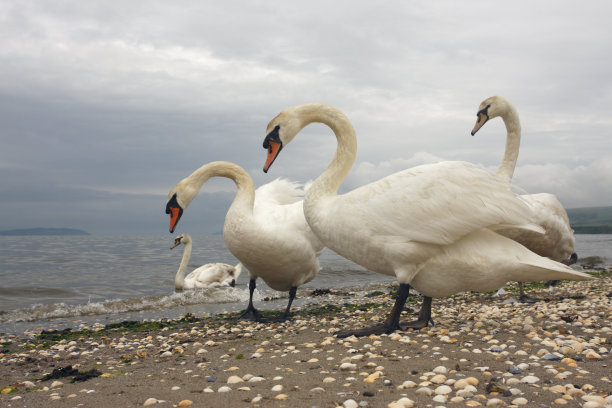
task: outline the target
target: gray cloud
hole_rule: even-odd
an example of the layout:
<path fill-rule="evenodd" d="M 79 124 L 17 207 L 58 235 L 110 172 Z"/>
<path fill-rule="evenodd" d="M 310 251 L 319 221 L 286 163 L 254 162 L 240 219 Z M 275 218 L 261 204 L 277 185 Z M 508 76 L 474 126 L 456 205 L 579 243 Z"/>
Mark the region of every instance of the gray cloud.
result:
<path fill-rule="evenodd" d="M 142 3 L 7 1 L 0 6 L 0 110 L 1 229 L 46 226 L 85 227 L 92 232 L 127 233 L 166 231 L 165 195 L 174 184 L 200 166 L 214 160 L 233 160 L 251 173 L 257 186 L 281 175 L 302 181 L 316 178 L 332 155 L 336 143 L 323 125 L 308 126 L 276 163 L 271 175 L 261 173 L 265 153 L 261 147 L 266 123 L 286 106 L 313 101 L 327 102 L 344 110 L 356 127 L 359 143 L 357 162 L 343 189 L 348 189 L 404 168 L 438 158 L 473 161 L 494 170 L 503 152 L 505 130 L 501 121 L 493 121 L 474 138 L 469 136 L 479 101 L 494 94 L 504 95 L 517 105 L 523 126 L 523 141 L 514 182 L 529 192 L 553 192 L 567 207 L 612 205 L 612 192 L 606 155 L 610 150 L 612 94 L 610 40 L 607 21 L 612 5 L 602 0 L 578 5 L 568 1 L 494 3 L 475 1 L 461 2 L 324 2 L 294 3 L 183 2 L 179 5 L 161 1 Z M 217 232 L 235 188 L 231 182 L 214 180 L 207 184 L 183 227 L 201 228 L 203 232 Z"/>

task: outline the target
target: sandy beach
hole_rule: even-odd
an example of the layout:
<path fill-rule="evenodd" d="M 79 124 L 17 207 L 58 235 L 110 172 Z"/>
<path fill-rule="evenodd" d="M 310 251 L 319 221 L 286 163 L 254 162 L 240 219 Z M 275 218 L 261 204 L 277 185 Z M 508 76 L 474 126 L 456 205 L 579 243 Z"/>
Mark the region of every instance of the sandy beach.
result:
<path fill-rule="evenodd" d="M 4 336 L 0 350 L 0 405 L 8 407 L 242 407 L 461 407 L 465 406 L 588 407 L 612 406 L 612 374 L 610 356 L 612 344 L 612 278 L 609 269 L 591 282 L 564 282 L 552 289 L 531 289 L 529 295 L 543 300 L 533 303 L 514 303 L 515 292 L 500 296 L 467 293 L 433 301 L 435 326 L 418 331 L 403 331 L 387 335 L 341 339 L 334 337 L 335 331 L 384 319 L 391 307 L 395 285 L 389 285 L 360 297 L 346 291 L 318 291 L 309 295 L 323 297 L 323 306 L 296 308 L 290 321 L 271 324 L 236 322 L 237 313 L 206 317 L 190 316 L 174 321 L 126 323 L 117 327 L 100 327 L 89 330 L 49 333 L 42 336 Z M 403 319 L 415 319 L 421 298 L 413 296 Z"/>

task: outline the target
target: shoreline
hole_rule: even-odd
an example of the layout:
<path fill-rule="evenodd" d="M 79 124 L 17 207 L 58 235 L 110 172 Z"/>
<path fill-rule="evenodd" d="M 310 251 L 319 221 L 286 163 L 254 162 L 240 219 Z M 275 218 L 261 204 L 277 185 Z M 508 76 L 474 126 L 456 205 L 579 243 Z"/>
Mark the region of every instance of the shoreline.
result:
<path fill-rule="evenodd" d="M 612 403 L 611 350 L 612 278 L 608 272 L 591 281 L 564 281 L 553 290 L 533 289 L 528 292 L 531 296 L 550 300 L 528 304 L 507 302 L 516 295 L 463 294 L 433 301 L 433 315 L 436 325 L 419 331 L 401 331 L 388 335 L 341 339 L 332 336 L 336 331 L 353 326 L 362 326 L 385 318 L 394 301 L 388 290 L 373 291 L 357 299 L 348 292 L 339 291 L 323 294 L 319 306 L 296 307 L 289 322 L 279 323 L 236 322 L 237 312 L 201 318 L 188 317 L 177 320 L 128 324 L 85 332 L 71 331 L 41 338 L 21 336 L 3 338 L 0 350 L 0 405 L 11 407 L 95 406 L 100 408 L 122 406 L 158 406 L 360 407 L 385 407 L 392 403 L 417 406 L 544 406 L 595 407 Z M 410 297 L 410 312 L 404 312 L 403 320 L 413 319 L 420 304 L 418 297 Z M 88 378 L 84 381 L 71 382 L 78 373 Z"/>

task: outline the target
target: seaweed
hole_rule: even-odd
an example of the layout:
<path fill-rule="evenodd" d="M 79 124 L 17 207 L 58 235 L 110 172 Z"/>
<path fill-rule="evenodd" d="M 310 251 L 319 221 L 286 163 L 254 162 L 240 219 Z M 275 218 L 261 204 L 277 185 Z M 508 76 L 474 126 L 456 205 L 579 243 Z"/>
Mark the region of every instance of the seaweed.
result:
<path fill-rule="evenodd" d="M 98 370 L 94 368 L 87 371 L 80 371 L 72 367 L 72 364 L 64 367 L 54 369 L 51 373 L 46 375 L 42 377 L 41 381 L 47 381 L 52 379 L 56 379 L 69 377 L 73 377 L 71 383 L 79 382 L 83 382 L 93 378 L 99 377 L 103 373 Z"/>

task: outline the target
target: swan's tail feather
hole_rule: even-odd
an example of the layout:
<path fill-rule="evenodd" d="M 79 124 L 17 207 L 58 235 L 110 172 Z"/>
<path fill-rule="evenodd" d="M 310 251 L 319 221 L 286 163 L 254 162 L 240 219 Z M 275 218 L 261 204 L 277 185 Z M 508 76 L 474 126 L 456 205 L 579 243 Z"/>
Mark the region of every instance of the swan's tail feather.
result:
<path fill-rule="evenodd" d="M 519 225 L 507 224 L 496 224 L 498 225 L 489 226 L 488 228 L 493 231 L 509 230 L 522 230 L 531 231 L 540 234 L 545 234 L 546 231 L 541 226 L 534 224 L 523 224 Z"/>
<path fill-rule="evenodd" d="M 558 262 L 553 261 L 547 258 L 540 257 L 540 259 L 521 262 L 524 265 L 528 266 L 523 276 L 517 277 L 516 281 L 523 282 L 529 282 L 553 280 L 560 280 L 564 279 L 571 280 L 585 280 L 594 279 L 592 276 L 586 273 L 574 270 Z"/>
<path fill-rule="evenodd" d="M 237 279 L 240 275 L 242 271 L 243 264 L 240 262 L 239 263 L 235 265 L 234 270 L 233 279 Z"/>

